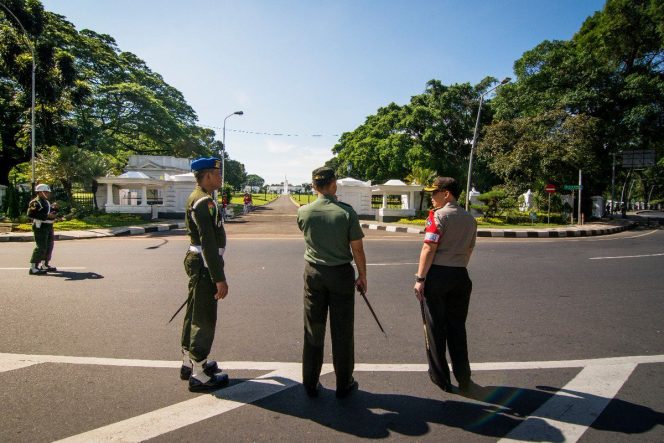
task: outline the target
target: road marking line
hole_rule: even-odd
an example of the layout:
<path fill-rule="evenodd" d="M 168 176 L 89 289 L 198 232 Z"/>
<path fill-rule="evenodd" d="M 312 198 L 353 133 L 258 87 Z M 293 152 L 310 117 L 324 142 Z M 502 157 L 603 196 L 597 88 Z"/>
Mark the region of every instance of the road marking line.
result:
<path fill-rule="evenodd" d="M 573 442 L 578 441 L 588 428 L 598 417 L 628 379 L 636 366 L 633 362 L 624 364 L 603 366 L 595 365 L 590 365 L 584 368 L 578 375 L 535 411 L 524 421 L 511 431 L 499 442 L 544 441 L 558 441 Z"/>
<path fill-rule="evenodd" d="M 499 362 L 487 362 L 471 363 L 471 369 L 478 371 L 578 368 L 592 365 L 597 366 L 609 366 L 627 364 L 637 364 L 664 363 L 664 355 L 647 355 L 645 356 L 630 356 L 587 359 L 547 361 Z M 0 353 L 0 373 L 4 366 L 19 365 L 29 366 L 33 364 L 50 363 L 134 367 L 163 368 L 180 368 L 181 361 L 129 359 L 94 357 L 86 357 Z M 428 370 L 428 366 L 424 364 L 394 363 L 356 363 L 355 371 L 382 372 L 423 372 Z M 234 361 L 220 361 L 220 366 L 228 370 L 262 370 L 269 371 L 292 365 L 297 365 L 301 363 L 285 362 Z M 333 370 L 330 364 L 324 364 L 324 370 Z"/>
<path fill-rule="evenodd" d="M 0 270 L 26 270 L 31 269 L 28 267 L 0 267 Z M 57 266 L 58 270 L 77 270 L 86 269 L 86 267 L 69 267 Z"/>
<path fill-rule="evenodd" d="M 410 262 L 406 263 L 367 263 L 366 266 L 382 266 L 409 265 L 417 265 L 420 263 L 416 262 Z"/>
<path fill-rule="evenodd" d="M 301 380 L 301 366 L 297 364 L 286 364 L 279 369 L 264 375 L 212 393 L 208 395 L 201 395 L 193 399 L 182 402 L 121 421 L 61 440 L 59 442 L 119 441 L 126 442 L 137 442 L 149 439 L 213 417 L 257 401 L 299 384 Z"/>
<path fill-rule="evenodd" d="M 653 257 L 664 256 L 664 253 L 656 253 L 654 254 L 635 255 L 629 256 L 618 256 L 600 257 L 596 257 L 588 258 L 591 260 L 595 260 L 616 259 L 637 258 L 649 257 Z"/>

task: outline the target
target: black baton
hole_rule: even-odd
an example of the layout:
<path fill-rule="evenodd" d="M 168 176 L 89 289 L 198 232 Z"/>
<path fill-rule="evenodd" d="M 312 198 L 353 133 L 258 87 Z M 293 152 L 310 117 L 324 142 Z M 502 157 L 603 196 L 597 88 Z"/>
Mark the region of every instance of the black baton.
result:
<path fill-rule="evenodd" d="M 169 321 L 168 323 L 170 323 L 177 315 L 187 303 L 188 302 L 188 298 L 177 310 L 173 315 Z"/>
<path fill-rule="evenodd" d="M 378 326 L 385 336 L 386 337 L 388 336 L 387 335 L 382 326 L 377 316 L 372 307 L 365 294 L 365 292 L 363 288 L 358 288 L 359 291 L 367 305 L 376 322 Z"/>

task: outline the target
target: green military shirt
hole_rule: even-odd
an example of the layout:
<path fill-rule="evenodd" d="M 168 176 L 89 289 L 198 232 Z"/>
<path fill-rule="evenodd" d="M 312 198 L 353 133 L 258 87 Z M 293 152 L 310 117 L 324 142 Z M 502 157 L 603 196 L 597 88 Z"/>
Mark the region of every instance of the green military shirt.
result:
<path fill-rule="evenodd" d="M 188 198 L 186 206 L 186 217 L 185 221 L 192 246 L 200 246 L 202 250 L 202 255 L 211 277 L 214 282 L 225 281 L 223 250 L 226 246 L 226 235 L 219 209 L 212 196 L 205 191 L 198 185 Z"/>
<path fill-rule="evenodd" d="M 304 256 L 305 260 L 311 263 L 333 266 L 350 263 L 353 259 L 350 247 L 350 242 L 364 237 L 357 214 L 350 205 L 337 201 L 335 197 L 322 195 L 317 200 L 310 204 L 300 207 L 298 211 L 297 222 L 300 229 L 304 234 L 306 248 Z"/>

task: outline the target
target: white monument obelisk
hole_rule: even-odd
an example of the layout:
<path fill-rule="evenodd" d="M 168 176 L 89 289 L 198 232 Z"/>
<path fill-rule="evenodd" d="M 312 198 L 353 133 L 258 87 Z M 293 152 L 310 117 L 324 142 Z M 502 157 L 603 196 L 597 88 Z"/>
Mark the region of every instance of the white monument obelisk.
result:
<path fill-rule="evenodd" d="M 287 177 L 285 176 L 283 192 L 284 195 L 288 195 L 289 193 L 289 189 Z"/>

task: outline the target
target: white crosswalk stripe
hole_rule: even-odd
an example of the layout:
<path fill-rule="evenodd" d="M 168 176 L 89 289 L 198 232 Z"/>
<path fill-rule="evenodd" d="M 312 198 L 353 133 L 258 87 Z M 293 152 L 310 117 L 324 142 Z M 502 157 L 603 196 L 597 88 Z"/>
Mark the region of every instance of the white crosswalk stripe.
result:
<path fill-rule="evenodd" d="M 638 364 L 664 363 L 664 355 L 650 355 L 555 361 L 507 362 L 472 363 L 472 371 L 525 370 L 568 368 L 583 368 L 578 374 L 500 441 L 549 441 L 553 440 L 578 441 L 626 382 Z M 266 374 L 221 390 L 111 424 L 60 440 L 66 442 L 111 441 L 136 442 L 153 438 L 209 418 L 214 417 L 270 396 L 301 383 L 301 364 L 289 362 L 266 362 L 230 361 L 219 363 L 227 370 L 250 370 L 271 371 Z M 179 368 L 181 361 L 148 360 L 0 353 L 0 372 L 16 370 L 37 364 L 48 363 L 137 367 Z M 356 372 L 423 372 L 429 370 L 426 364 L 385 363 L 359 363 L 354 366 Z M 330 364 L 324 364 L 321 376 L 334 370 Z"/>

